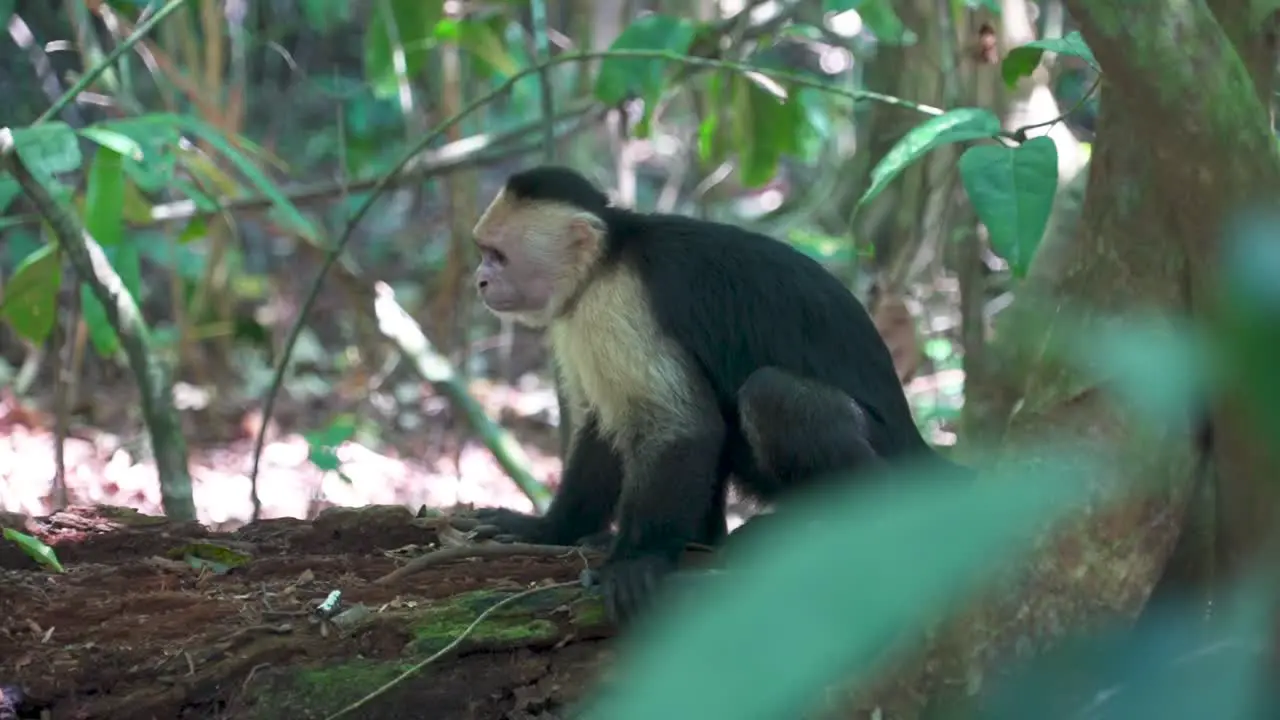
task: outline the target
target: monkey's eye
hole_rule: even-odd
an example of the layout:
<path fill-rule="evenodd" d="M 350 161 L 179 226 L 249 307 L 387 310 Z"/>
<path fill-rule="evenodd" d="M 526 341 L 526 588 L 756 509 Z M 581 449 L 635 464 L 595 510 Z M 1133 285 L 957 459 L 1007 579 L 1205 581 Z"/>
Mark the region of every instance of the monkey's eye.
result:
<path fill-rule="evenodd" d="M 483 251 L 485 258 L 489 261 L 499 265 L 504 265 L 507 260 L 507 256 L 502 251 L 492 248 L 485 248 Z"/>

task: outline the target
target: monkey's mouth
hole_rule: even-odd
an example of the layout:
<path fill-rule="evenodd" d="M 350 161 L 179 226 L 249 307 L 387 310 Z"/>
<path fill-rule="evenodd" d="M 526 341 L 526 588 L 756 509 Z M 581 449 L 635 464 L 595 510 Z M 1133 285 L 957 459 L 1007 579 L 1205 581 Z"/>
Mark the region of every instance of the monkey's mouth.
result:
<path fill-rule="evenodd" d="M 487 309 L 495 314 L 504 315 L 508 315 L 520 312 L 522 310 L 518 302 L 510 300 L 502 301 L 496 301 L 481 295 L 482 302 Z"/>

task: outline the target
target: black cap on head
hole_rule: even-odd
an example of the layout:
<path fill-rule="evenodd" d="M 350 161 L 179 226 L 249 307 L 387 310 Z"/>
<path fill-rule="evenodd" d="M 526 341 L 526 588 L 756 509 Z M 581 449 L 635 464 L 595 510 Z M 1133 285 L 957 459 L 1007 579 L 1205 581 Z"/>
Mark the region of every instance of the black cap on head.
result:
<path fill-rule="evenodd" d="M 566 203 L 590 212 L 601 212 L 609 205 L 608 197 L 581 174 L 570 168 L 559 166 L 540 166 L 509 176 L 505 187 L 516 199 L 527 201 L 549 201 Z"/>

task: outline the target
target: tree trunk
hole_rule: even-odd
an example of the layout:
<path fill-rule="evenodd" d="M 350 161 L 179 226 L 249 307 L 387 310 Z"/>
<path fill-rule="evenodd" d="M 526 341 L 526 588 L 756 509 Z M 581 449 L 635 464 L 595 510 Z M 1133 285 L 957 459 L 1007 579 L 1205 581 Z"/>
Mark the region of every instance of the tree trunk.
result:
<path fill-rule="evenodd" d="M 1174 549 L 1193 488 L 1199 438 L 1187 418 L 1170 418 L 1161 426 L 1132 416 L 1107 395 L 1095 373 L 1087 374 L 1066 358 L 1117 314 L 1211 319 L 1219 236 L 1230 215 L 1260 197 L 1275 197 L 1280 187 L 1280 157 L 1261 98 L 1271 91 L 1271 57 L 1262 49 L 1264 29 L 1246 21 L 1247 4 L 1234 6 L 1215 17 L 1202 3 L 1180 6 L 1175 19 L 1168 3 L 1154 0 L 1069 0 L 1067 4 L 1104 71 L 1102 107 L 1078 236 L 1052 236 L 1036 257 L 1029 279 L 998 329 L 1004 365 L 997 375 L 1019 399 L 1003 438 L 1013 448 L 1023 440 L 1051 438 L 1119 455 L 1121 461 L 1105 476 L 1084 478 L 1099 500 L 1083 515 L 1044 534 L 1027 569 L 947 624 L 928 656 L 862 707 L 895 708 L 894 717 L 916 717 L 926 696 L 954 693 L 981 696 L 1009 661 L 1049 650 L 1070 636 L 1139 615 Z M 1279 474 L 1244 425 L 1243 412 L 1220 406 L 1211 415 L 1215 443 L 1210 458 L 1222 480 L 1217 501 L 1223 508 L 1219 531 L 1229 572 L 1238 572 L 1257 549 L 1276 513 L 1267 482 Z M 1034 459 L 1022 470 L 1029 480 L 1038 476 Z"/>

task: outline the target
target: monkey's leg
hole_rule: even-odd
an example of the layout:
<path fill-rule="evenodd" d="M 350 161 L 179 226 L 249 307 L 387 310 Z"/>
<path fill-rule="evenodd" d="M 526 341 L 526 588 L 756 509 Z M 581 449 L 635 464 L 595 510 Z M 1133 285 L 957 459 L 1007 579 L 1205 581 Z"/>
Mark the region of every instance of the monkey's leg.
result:
<path fill-rule="evenodd" d="M 828 480 L 839 480 L 843 474 L 877 466 L 882 461 L 871 447 L 868 436 L 868 419 L 860 406 L 840 390 L 768 366 L 753 373 L 738 393 L 738 410 L 741 435 L 731 446 L 730 455 L 734 473 L 743 486 L 758 497 L 770 501 L 784 500 L 792 491 Z M 780 506 L 773 511 L 755 515 L 731 534 L 730 545 L 735 546 L 739 540 L 786 518 L 786 512 Z"/>
<path fill-rule="evenodd" d="M 868 415 L 858 403 L 838 389 L 767 366 L 754 372 L 738 392 L 738 410 L 741 430 L 750 454 L 750 463 L 745 463 L 740 448 L 734 468 L 745 485 L 763 496 L 774 496 L 820 477 L 879 465 L 881 460 L 870 444 Z"/>
<path fill-rule="evenodd" d="M 482 524 L 494 526 L 503 534 L 528 542 L 566 545 L 575 544 L 585 537 L 607 529 L 616 507 L 622 486 L 623 468 L 620 456 L 601 435 L 595 418 L 589 415 L 576 435 L 564 470 L 560 487 L 546 515 L 542 517 L 528 515 L 503 508 L 484 509 L 477 512 L 476 517 Z"/>

